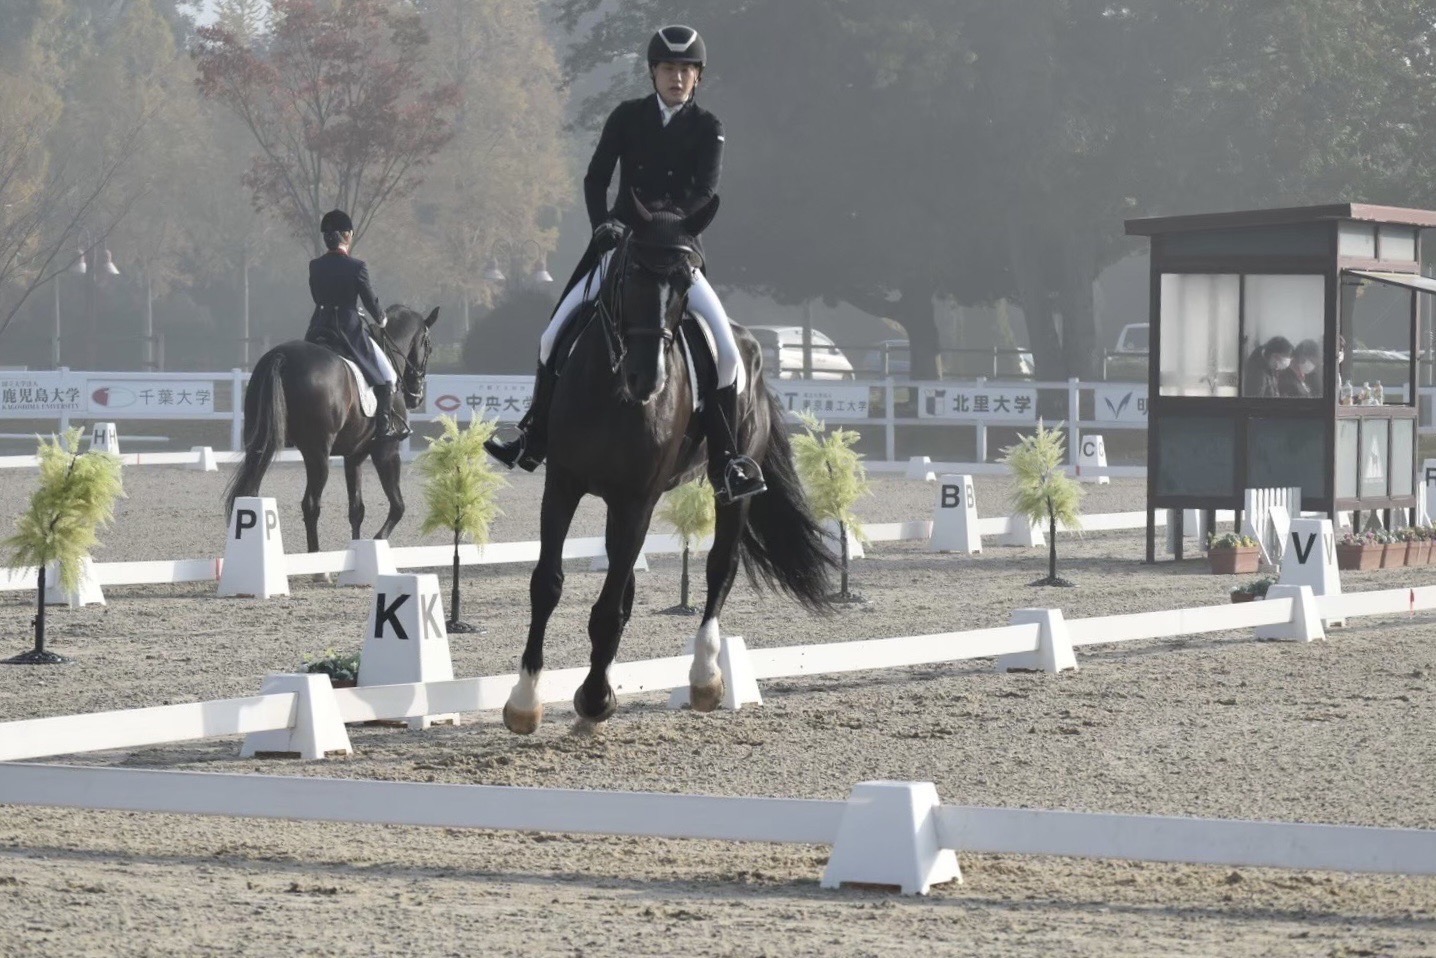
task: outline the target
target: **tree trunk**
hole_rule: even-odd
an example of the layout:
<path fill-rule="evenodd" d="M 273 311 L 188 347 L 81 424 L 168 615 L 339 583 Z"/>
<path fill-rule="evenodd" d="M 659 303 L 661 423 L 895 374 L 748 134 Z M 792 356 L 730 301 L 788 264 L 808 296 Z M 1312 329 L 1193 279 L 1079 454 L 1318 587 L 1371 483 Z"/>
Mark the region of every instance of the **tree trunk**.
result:
<path fill-rule="evenodd" d="M 1034 355 L 1038 381 L 1061 382 L 1068 377 L 1066 361 L 1052 306 L 1049 287 L 1042 262 L 1043 251 L 1040 243 L 1032 239 L 1020 223 L 1012 221 L 1007 232 L 1009 264 L 1014 278 L 1018 303 L 1023 311 L 1030 345 Z"/>
<path fill-rule="evenodd" d="M 1057 577 L 1057 546 L 1055 513 L 1049 506 L 1049 579 L 1055 581 Z"/>
<path fill-rule="evenodd" d="M 38 577 L 37 612 L 35 622 L 35 643 L 34 654 L 38 657 L 43 656 L 45 649 L 45 614 L 46 568 L 44 563 L 39 566 Z"/>
<path fill-rule="evenodd" d="M 685 540 L 682 556 L 681 590 L 680 601 L 681 606 L 687 608 L 690 604 L 689 552 L 689 547 Z"/>
<path fill-rule="evenodd" d="M 459 553 L 460 535 L 457 526 L 454 531 L 452 569 L 451 606 L 451 612 L 450 621 L 455 623 L 459 622 L 459 572 L 460 564 Z"/>
<path fill-rule="evenodd" d="M 901 300 L 891 305 L 892 318 L 904 327 L 908 335 L 911 378 L 917 380 L 936 380 L 941 378 L 940 346 L 932 286 L 925 284 L 915 284 L 904 289 Z"/>
<path fill-rule="evenodd" d="M 845 599 L 849 597 L 849 549 L 847 539 L 846 523 L 839 519 L 838 529 L 841 546 L 841 581 L 840 596 Z"/>
<path fill-rule="evenodd" d="M 1061 254 L 1060 281 L 1058 294 L 1062 317 L 1062 341 L 1068 376 L 1090 381 L 1097 379 L 1098 359 L 1093 282 L 1094 265 L 1090 254 L 1081 244 L 1081 239 L 1074 235 L 1065 242 Z"/>

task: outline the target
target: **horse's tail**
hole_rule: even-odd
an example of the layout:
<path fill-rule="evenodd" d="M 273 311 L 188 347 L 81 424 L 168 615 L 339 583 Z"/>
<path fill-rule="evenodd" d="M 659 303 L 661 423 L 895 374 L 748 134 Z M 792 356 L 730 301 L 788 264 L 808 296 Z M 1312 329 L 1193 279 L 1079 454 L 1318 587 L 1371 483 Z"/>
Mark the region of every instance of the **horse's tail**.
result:
<path fill-rule="evenodd" d="M 231 513 L 236 497 L 257 495 L 263 477 L 277 452 L 283 448 L 285 441 L 286 408 L 282 379 L 284 354 L 276 349 L 262 357 L 256 365 L 244 397 L 244 438 L 245 452 L 244 459 L 228 483 L 225 491 L 226 513 Z"/>
<path fill-rule="evenodd" d="M 756 586 L 761 581 L 789 595 L 810 611 L 831 612 L 832 574 L 838 569 L 838 562 L 824 542 L 823 530 L 812 514 L 793 463 L 790 443 L 782 411 L 764 395 L 757 399 L 767 411 L 769 435 L 761 464 L 768 490 L 752 499 L 740 546 L 745 571 Z"/>

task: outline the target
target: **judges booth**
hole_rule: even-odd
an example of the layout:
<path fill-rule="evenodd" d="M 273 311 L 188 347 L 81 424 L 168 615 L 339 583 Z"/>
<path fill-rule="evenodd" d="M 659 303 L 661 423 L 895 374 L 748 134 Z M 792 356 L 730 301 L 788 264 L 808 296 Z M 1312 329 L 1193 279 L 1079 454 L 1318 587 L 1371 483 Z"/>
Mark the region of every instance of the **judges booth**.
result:
<path fill-rule="evenodd" d="M 1436 225 L 1436 212 L 1354 204 L 1128 220 L 1125 231 L 1151 240 L 1147 561 L 1155 561 L 1157 508 L 1172 509 L 1180 545 L 1182 510 L 1242 509 L 1244 489 L 1301 487 L 1303 509 L 1325 511 L 1414 509 L 1418 411 L 1416 386 L 1430 380 L 1432 352 L 1427 336 L 1436 281 L 1420 275 L 1422 230 Z"/>

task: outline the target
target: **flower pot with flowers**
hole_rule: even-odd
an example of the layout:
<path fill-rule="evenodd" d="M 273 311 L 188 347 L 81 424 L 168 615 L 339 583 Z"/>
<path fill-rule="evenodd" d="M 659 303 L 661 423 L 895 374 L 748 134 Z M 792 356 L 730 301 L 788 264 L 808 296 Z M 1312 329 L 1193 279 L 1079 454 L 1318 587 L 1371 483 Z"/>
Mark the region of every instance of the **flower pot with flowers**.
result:
<path fill-rule="evenodd" d="M 1427 527 L 1417 526 L 1409 530 L 1411 536 L 1413 548 L 1408 549 L 1407 565 L 1412 566 L 1424 566 L 1429 564 L 1432 547 L 1431 538 Z"/>
<path fill-rule="evenodd" d="M 1247 536 L 1236 533 L 1225 533 L 1208 537 L 1208 556 L 1210 569 L 1213 574 L 1245 574 L 1257 572 L 1260 559 L 1260 548 L 1256 540 Z"/>
<path fill-rule="evenodd" d="M 1406 543 L 1401 540 L 1398 533 L 1386 532 L 1378 532 L 1376 537 L 1384 543 L 1385 547 L 1382 555 L 1381 568 L 1395 568 L 1404 567 L 1406 563 Z"/>
<path fill-rule="evenodd" d="M 1265 599 L 1270 587 L 1278 582 L 1276 577 L 1266 576 L 1242 584 L 1232 588 L 1230 594 L 1230 601 L 1235 604 Z"/>
<path fill-rule="evenodd" d="M 1363 571 L 1380 568 L 1385 545 L 1379 539 L 1377 533 L 1367 531 L 1363 533 L 1348 532 L 1342 535 L 1336 546 L 1338 567 L 1340 570 Z"/>
<path fill-rule="evenodd" d="M 357 651 L 347 651 L 341 652 L 329 647 L 318 657 L 306 655 L 303 661 L 303 671 L 307 673 L 324 674 L 328 675 L 334 688 L 356 688 L 361 654 Z"/>

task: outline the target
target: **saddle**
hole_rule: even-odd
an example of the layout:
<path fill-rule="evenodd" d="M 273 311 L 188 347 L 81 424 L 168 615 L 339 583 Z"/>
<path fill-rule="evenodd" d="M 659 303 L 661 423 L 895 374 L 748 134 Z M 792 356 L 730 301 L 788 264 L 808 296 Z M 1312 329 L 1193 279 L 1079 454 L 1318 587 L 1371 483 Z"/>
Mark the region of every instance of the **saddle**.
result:
<path fill-rule="evenodd" d="M 373 387 L 369 385 L 355 361 L 350 358 L 350 350 L 348 342 L 334 329 L 326 327 L 318 327 L 308 331 L 305 337 L 306 341 L 330 350 L 343 362 L 350 372 L 355 388 L 360 400 L 361 412 L 367 417 L 374 417 L 378 408 L 378 401 Z M 390 357 L 391 364 L 395 362 L 394 350 L 386 344 L 387 337 L 376 340 Z M 372 329 L 365 332 L 373 339 Z"/>

